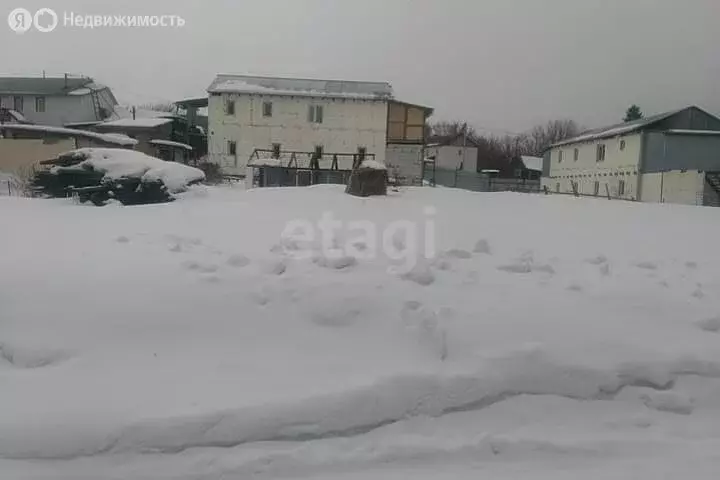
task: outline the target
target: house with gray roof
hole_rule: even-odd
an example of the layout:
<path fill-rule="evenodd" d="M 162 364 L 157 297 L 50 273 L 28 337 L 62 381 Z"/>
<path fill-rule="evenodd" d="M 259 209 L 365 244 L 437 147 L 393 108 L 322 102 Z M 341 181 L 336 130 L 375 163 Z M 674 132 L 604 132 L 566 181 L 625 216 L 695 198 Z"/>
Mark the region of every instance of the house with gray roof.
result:
<path fill-rule="evenodd" d="M 648 202 L 663 202 L 696 205 L 720 205 L 720 119 L 697 107 L 691 106 L 638 120 L 587 131 L 577 136 L 557 143 L 548 148 L 544 155 L 542 184 L 549 192 L 591 195 Z"/>
<path fill-rule="evenodd" d="M 19 113 L 27 122 L 40 125 L 62 127 L 67 125 L 85 122 L 102 121 L 111 117 L 118 102 L 108 87 L 95 82 L 92 78 L 65 75 L 61 77 L 0 77 L 0 109 Z"/>

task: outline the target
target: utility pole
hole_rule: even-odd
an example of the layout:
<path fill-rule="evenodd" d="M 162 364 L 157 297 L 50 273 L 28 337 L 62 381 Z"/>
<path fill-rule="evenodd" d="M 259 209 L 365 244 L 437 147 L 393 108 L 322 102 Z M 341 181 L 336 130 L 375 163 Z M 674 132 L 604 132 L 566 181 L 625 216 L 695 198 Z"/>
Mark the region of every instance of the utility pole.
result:
<path fill-rule="evenodd" d="M 463 125 L 463 148 L 461 166 L 461 170 L 464 170 L 466 157 L 467 131 L 467 123 L 466 121 Z"/>

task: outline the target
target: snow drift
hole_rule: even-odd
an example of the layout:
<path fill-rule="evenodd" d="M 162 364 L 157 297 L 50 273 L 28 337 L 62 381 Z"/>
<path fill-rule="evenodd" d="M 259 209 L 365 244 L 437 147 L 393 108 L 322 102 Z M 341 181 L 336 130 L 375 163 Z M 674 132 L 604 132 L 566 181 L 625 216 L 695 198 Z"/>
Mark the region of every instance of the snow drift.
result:
<path fill-rule="evenodd" d="M 0 199 L 4 233 L 1 237 L 0 290 L 0 466 L 3 478 L 349 478 L 476 478 L 480 467 L 494 478 L 586 478 L 589 471 L 600 471 L 599 478 L 653 478 L 672 471 L 690 478 L 714 478 L 720 441 L 720 338 L 717 325 L 720 258 L 713 240 L 720 232 L 716 209 L 514 194 L 476 194 L 446 189 L 407 189 L 384 197 L 354 198 L 335 186 L 241 191 L 197 186 L 169 205 L 108 209 L 79 208 L 65 200 Z M 435 255 L 421 259 L 410 275 L 397 270 L 397 258 L 382 249 L 368 256 L 373 238 L 358 239 L 357 222 L 369 222 L 376 228 L 377 242 L 405 255 L 414 243 L 390 233 L 399 220 L 434 235 Z M 319 252 L 319 240 L 302 242 L 284 235 L 289 221 L 316 224 L 329 212 L 339 221 L 329 241 L 342 254 L 332 258 Z M 151 169 L 124 170 L 104 160 L 92 165 L 111 175 L 147 174 Z"/>

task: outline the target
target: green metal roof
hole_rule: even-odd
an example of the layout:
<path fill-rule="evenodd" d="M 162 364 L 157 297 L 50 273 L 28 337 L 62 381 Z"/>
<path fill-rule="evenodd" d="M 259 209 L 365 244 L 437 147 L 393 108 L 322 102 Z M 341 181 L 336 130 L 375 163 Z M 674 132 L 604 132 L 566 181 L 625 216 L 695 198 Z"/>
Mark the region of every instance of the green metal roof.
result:
<path fill-rule="evenodd" d="M 80 88 L 94 81 L 90 78 L 68 77 L 67 79 L 63 77 L 0 77 L 0 95 L 4 94 L 6 95 L 11 94 L 18 95 L 22 94 L 33 95 L 63 95 Z"/>

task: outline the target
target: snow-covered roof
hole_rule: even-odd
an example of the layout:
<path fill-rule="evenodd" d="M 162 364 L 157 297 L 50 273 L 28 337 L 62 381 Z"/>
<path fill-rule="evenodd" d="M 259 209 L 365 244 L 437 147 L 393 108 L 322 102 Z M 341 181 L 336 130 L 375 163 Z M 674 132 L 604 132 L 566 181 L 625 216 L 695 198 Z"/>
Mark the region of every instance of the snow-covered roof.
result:
<path fill-rule="evenodd" d="M 521 159 L 526 169 L 531 170 L 538 171 L 542 171 L 543 165 L 543 157 L 525 156 L 521 156 Z"/>
<path fill-rule="evenodd" d="M 172 112 L 140 108 L 135 108 L 135 118 L 181 118 L 180 116 L 175 114 Z M 113 119 L 133 119 L 133 107 L 116 105 L 113 112 Z"/>
<path fill-rule="evenodd" d="M 392 87 L 389 83 L 307 79 L 230 75 L 222 74 L 217 76 L 208 89 L 209 93 L 231 93 L 271 95 L 316 97 L 345 98 L 375 100 L 390 99 L 393 95 Z"/>
<path fill-rule="evenodd" d="M 170 118 L 155 117 L 157 118 L 126 118 L 104 122 L 97 127 L 112 127 L 135 128 L 154 128 L 171 123 L 174 119 Z"/>
<path fill-rule="evenodd" d="M 14 94 L 18 95 L 22 94 L 33 95 L 66 95 L 81 88 L 86 87 L 94 83 L 92 79 L 87 77 L 73 77 L 69 76 L 53 77 L 8 77 L 0 76 L 0 94 Z"/>
<path fill-rule="evenodd" d="M 87 170 L 91 169 L 105 174 L 104 180 L 115 180 L 123 178 L 139 178 L 144 181 L 162 181 L 172 194 L 184 190 L 186 186 L 192 183 L 202 181 L 205 177 L 202 170 L 179 163 L 166 161 L 150 156 L 138 151 L 108 148 L 84 148 L 61 154 L 61 158 L 68 157 L 84 159 L 79 163 L 70 167 L 54 167 L 65 171 L 75 169 Z"/>
<path fill-rule="evenodd" d="M 147 142 L 153 145 L 165 146 L 184 149 L 189 151 L 193 151 L 193 147 L 187 144 L 183 143 L 160 139 L 154 139 Z"/>
<path fill-rule="evenodd" d="M 40 125 L 8 124 L 0 125 L 0 130 L 32 132 L 54 135 L 73 137 L 79 137 L 92 139 L 115 145 L 124 146 L 133 146 L 138 144 L 137 140 L 131 138 L 123 135 L 115 134 L 104 134 L 82 130 L 50 126 Z"/>
<path fill-rule="evenodd" d="M 706 130 L 700 130 L 678 129 L 671 129 L 664 132 L 668 134 L 683 135 L 706 135 L 715 136 L 720 135 L 720 131 Z"/>
<path fill-rule="evenodd" d="M 605 138 L 609 138 L 621 135 L 624 135 L 649 128 L 658 123 L 687 110 L 693 109 L 701 110 L 697 107 L 692 106 L 681 109 L 663 113 L 638 120 L 614 125 L 597 129 L 589 130 L 578 136 L 567 139 L 552 145 L 549 148 L 590 141 Z"/>
<path fill-rule="evenodd" d="M 64 127 L 68 128 L 72 128 L 85 127 L 98 125 L 99 124 L 104 122 L 100 121 L 87 121 L 85 122 L 73 122 L 64 124 Z"/>

